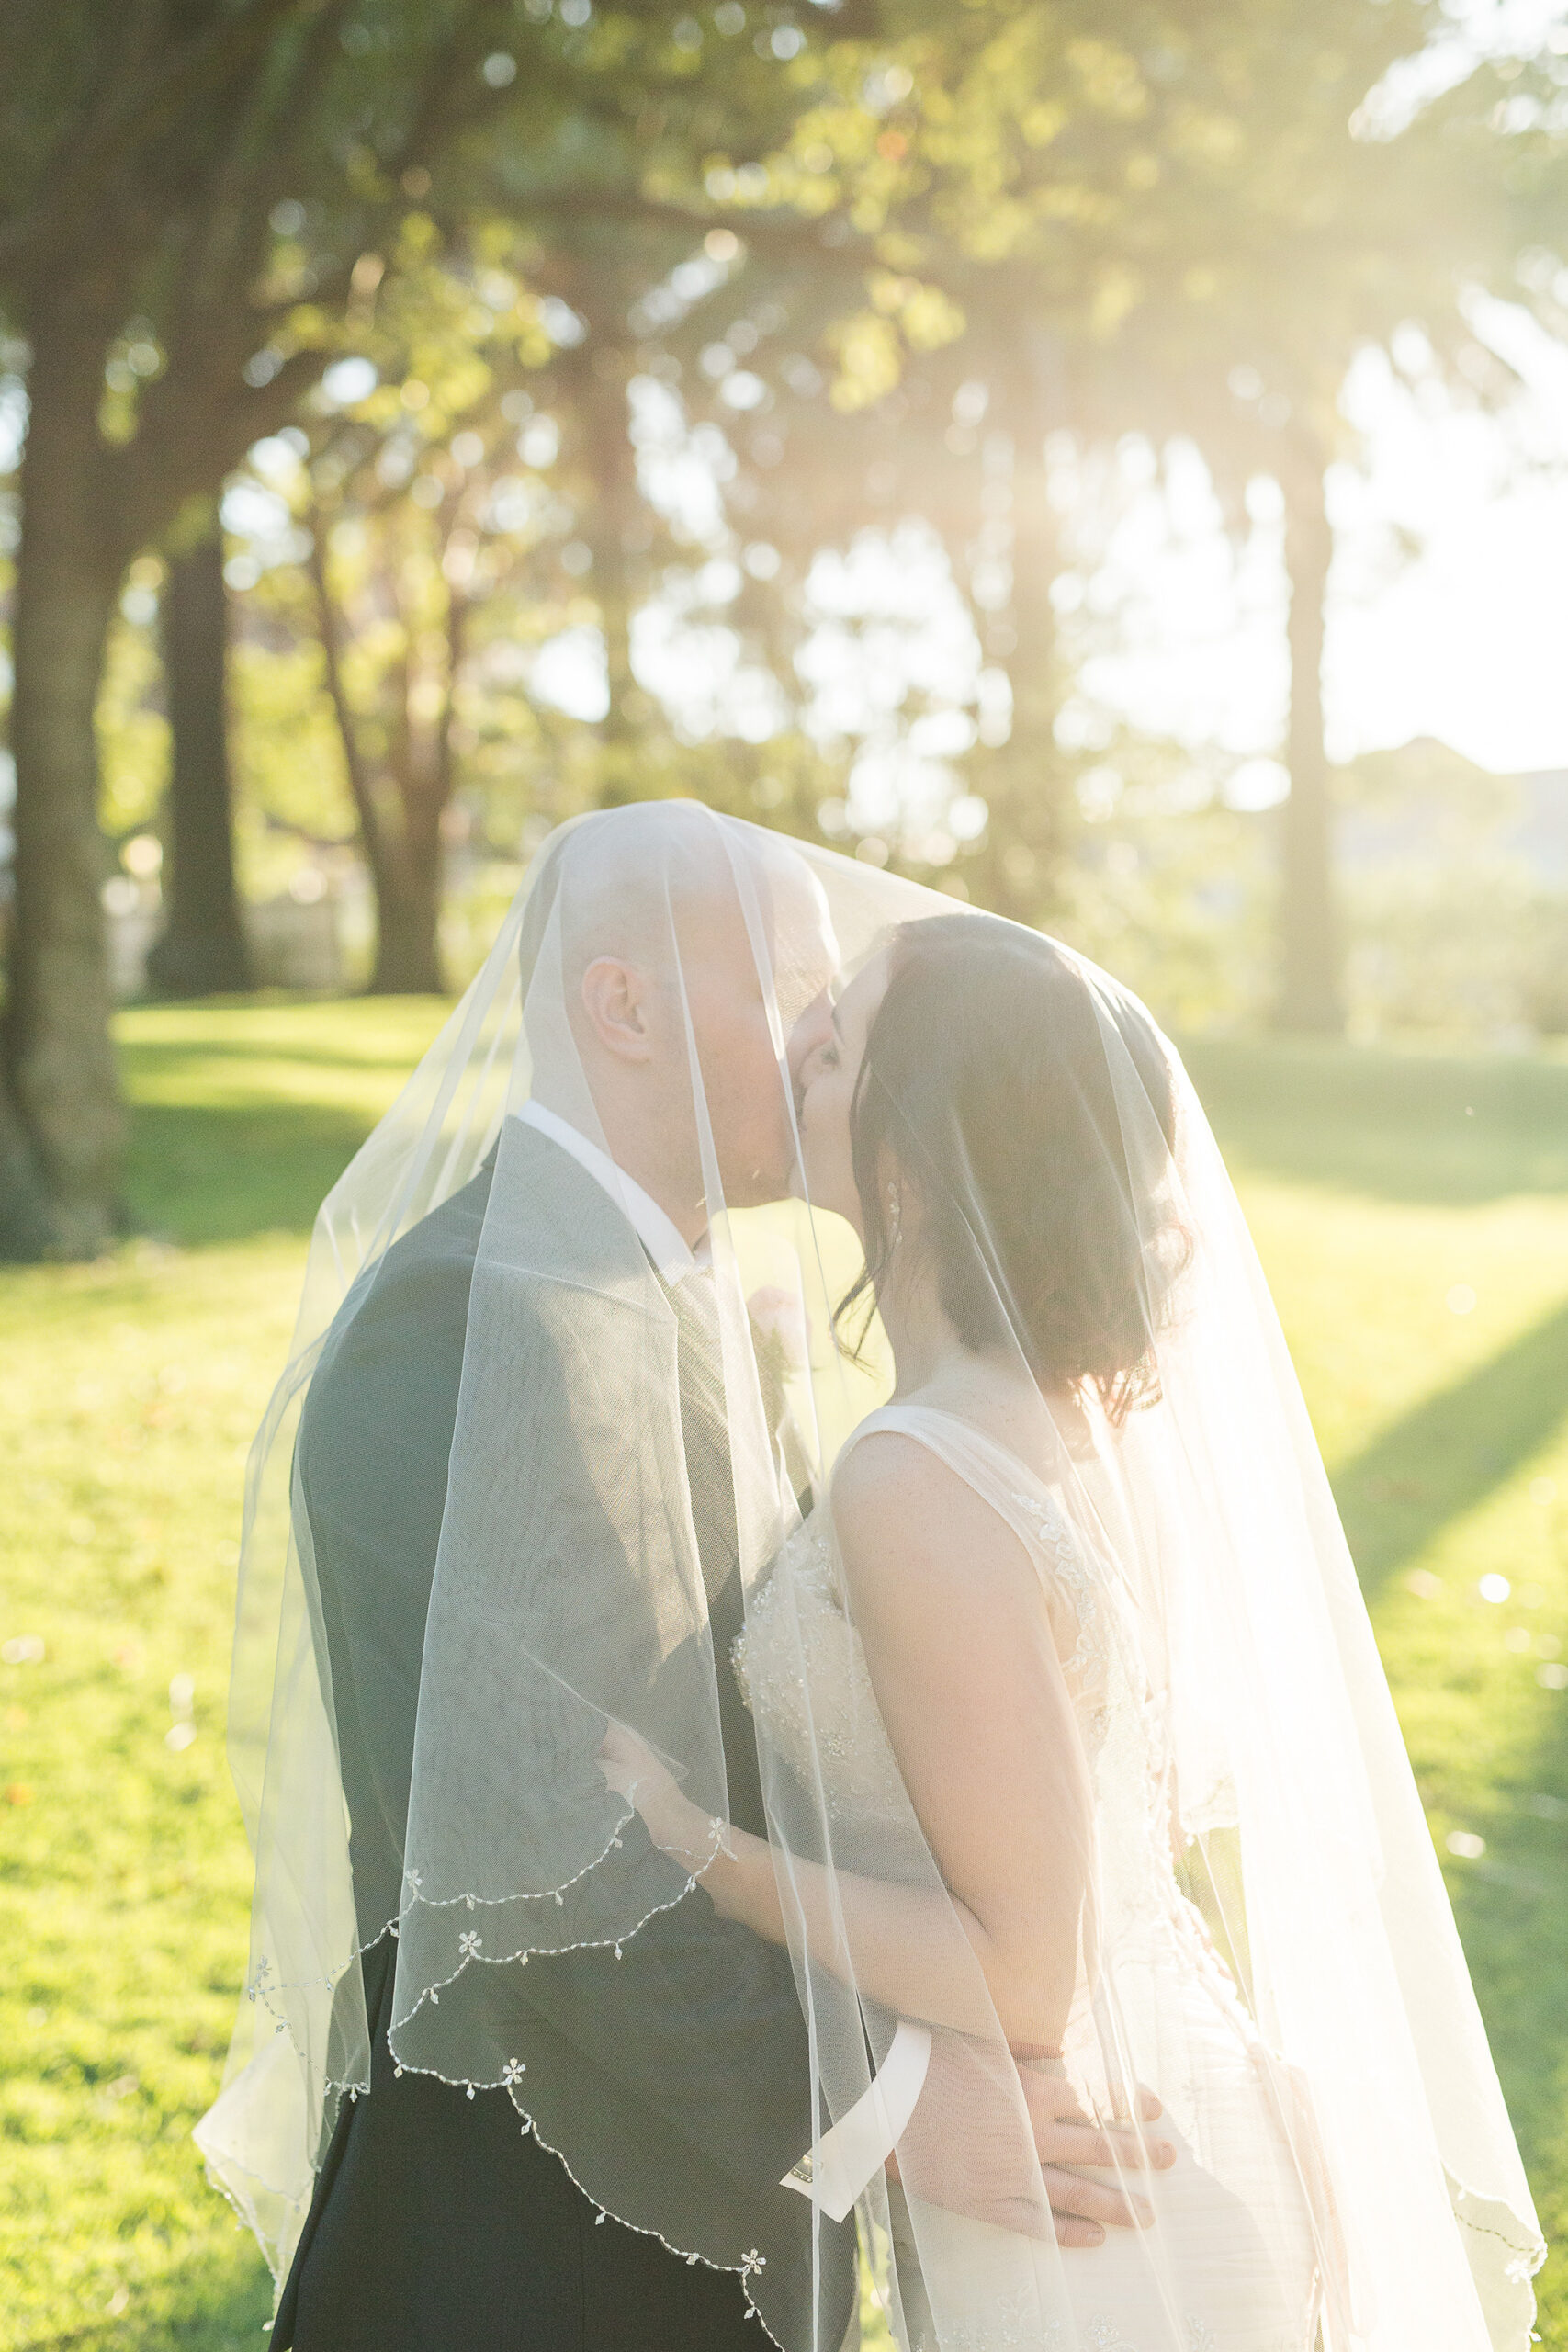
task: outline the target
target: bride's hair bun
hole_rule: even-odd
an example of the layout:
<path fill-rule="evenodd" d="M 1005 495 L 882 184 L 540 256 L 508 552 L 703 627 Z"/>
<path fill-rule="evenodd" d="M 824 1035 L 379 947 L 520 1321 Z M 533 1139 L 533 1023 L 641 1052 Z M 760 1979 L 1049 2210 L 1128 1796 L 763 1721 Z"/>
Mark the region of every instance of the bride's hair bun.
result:
<path fill-rule="evenodd" d="M 997 1346 L 1012 1332 L 1042 1387 L 1092 1388 L 1113 1423 L 1158 1392 L 1154 1344 L 1190 1247 L 1171 1193 L 1176 1101 L 1168 1051 L 1145 1010 L 1131 996 L 1091 980 L 1081 961 L 1054 941 L 1009 922 L 965 914 L 914 921 L 892 935 L 887 989 L 872 1021 L 851 1114 L 852 1155 L 866 1240 L 866 1272 L 851 1299 L 884 1278 L 892 1252 L 884 1200 L 890 1167 L 908 1179 L 919 1203 L 919 1246 L 933 1261 L 942 1306 L 967 1346 Z"/>

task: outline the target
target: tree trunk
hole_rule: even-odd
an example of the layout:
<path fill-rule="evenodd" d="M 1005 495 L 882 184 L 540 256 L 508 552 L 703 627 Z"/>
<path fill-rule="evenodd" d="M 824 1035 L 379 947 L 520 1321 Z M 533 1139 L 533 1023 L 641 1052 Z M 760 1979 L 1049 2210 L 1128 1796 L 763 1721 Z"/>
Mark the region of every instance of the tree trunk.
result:
<path fill-rule="evenodd" d="M 439 953 L 440 860 L 439 842 L 427 859 L 404 858 L 384 871 L 377 895 L 378 935 L 377 951 L 369 993 L 438 994 L 444 991 Z"/>
<path fill-rule="evenodd" d="M 987 908 L 1028 926 L 1038 923 L 1058 898 L 1069 829 L 1070 776 L 1053 731 L 1061 703 L 1061 662 L 1056 616 L 1049 593 L 1061 564 L 1043 448 L 1044 431 L 1037 390 L 1029 379 L 1015 388 L 1002 418 L 1014 432 L 1015 458 L 1010 471 L 1013 587 L 1009 612 L 1014 638 L 1010 651 L 992 658 L 1008 672 L 1012 694 L 1011 728 L 1006 743 L 974 755 L 970 770 L 974 786 L 992 808 L 985 843 L 963 868 L 972 894 Z M 964 515 L 963 537 L 973 537 L 976 518 L 970 506 Z"/>
<path fill-rule="evenodd" d="M 0 1069 L 0 1262 L 29 1262 L 50 1255 L 57 1240 L 49 1199 L 18 1110 L 10 1094 L 4 1071 Z"/>
<path fill-rule="evenodd" d="M 12 741 L 17 765 L 16 899 L 6 1023 L 6 1061 L 13 1097 L 41 1183 L 51 1248 L 62 1254 L 89 1255 L 107 1243 L 117 1227 L 125 1124 L 117 1088 L 101 898 L 107 861 L 97 821 L 98 775 L 94 717 L 105 645 L 125 559 L 107 523 L 96 417 L 105 340 L 97 321 L 70 317 L 37 323 L 29 379 L 30 424 L 21 472 L 23 523 L 16 583 Z"/>
<path fill-rule="evenodd" d="M 358 720 L 347 698 L 343 672 L 345 628 L 329 585 L 326 565 L 327 519 L 319 510 L 314 517 L 310 568 L 314 587 L 326 685 L 334 714 L 376 907 L 377 949 L 368 993 L 443 993 L 438 930 L 442 872 L 440 825 L 443 786 L 450 781 L 445 733 L 425 793 L 411 786 L 409 780 L 415 756 L 408 719 L 408 679 L 405 675 L 400 725 L 394 730 L 405 769 L 396 792 L 400 820 L 390 818 L 361 742 Z"/>
<path fill-rule="evenodd" d="M 165 924 L 148 958 L 148 978 L 159 994 L 178 998 L 244 990 L 253 984 L 234 876 L 226 698 L 227 613 L 222 533 L 215 519 L 209 535 L 171 562 L 163 607 L 164 654 L 173 750 Z"/>
<path fill-rule="evenodd" d="M 378 948 L 371 993 L 445 993 L 439 930 L 444 878 L 443 820 L 452 799 L 456 774 L 452 737 L 457 684 L 465 652 L 469 609 L 466 595 L 448 575 L 444 691 L 439 712 L 433 720 L 414 725 L 412 715 L 412 672 L 405 676 L 397 786 L 400 815 L 400 854 L 382 857 L 378 871 Z"/>
<path fill-rule="evenodd" d="M 1325 743 L 1322 677 L 1326 590 L 1334 543 L 1325 504 L 1324 452 L 1314 447 L 1281 475 L 1286 505 L 1285 561 L 1290 585 L 1289 640 L 1291 695 L 1287 760 L 1292 787 L 1281 812 L 1282 842 L 1280 914 L 1280 984 L 1275 1025 L 1283 1031 L 1333 1035 L 1343 1032 L 1337 930 L 1334 900 L 1332 825 L 1328 763 Z"/>
<path fill-rule="evenodd" d="M 439 935 L 443 872 L 442 818 L 450 795 L 452 770 L 450 735 L 454 680 L 460 653 L 463 609 L 454 592 L 448 610 L 449 666 L 441 712 L 434 722 L 413 723 L 409 688 L 419 673 L 413 669 L 402 678 L 404 726 L 394 735 L 398 754 L 395 779 L 398 818 L 395 842 L 389 842 L 382 809 L 376 810 L 384 850 L 378 865 L 378 947 L 370 993 L 443 993 Z"/>
<path fill-rule="evenodd" d="M 604 648 L 608 704 L 599 732 L 607 752 L 600 790 L 600 799 L 610 805 L 627 797 L 627 749 L 637 735 L 638 692 L 631 662 L 631 621 L 635 600 L 626 538 L 641 507 L 628 421 L 626 383 L 629 368 L 626 355 L 613 344 L 602 346 L 592 339 L 579 378 L 587 467 L 592 485 L 592 503 L 584 534 L 592 554 L 592 582 Z"/>

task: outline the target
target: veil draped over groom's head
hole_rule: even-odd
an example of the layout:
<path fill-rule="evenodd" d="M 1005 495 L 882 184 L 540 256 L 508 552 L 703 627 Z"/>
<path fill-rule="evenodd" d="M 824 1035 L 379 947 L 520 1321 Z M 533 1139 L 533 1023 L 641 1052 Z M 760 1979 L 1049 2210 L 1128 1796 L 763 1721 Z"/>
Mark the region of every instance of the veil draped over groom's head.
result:
<path fill-rule="evenodd" d="M 788 2352 L 832 2352 L 812 2277 L 743 2229 L 721 2152 L 609 2129 L 591 2100 L 568 2099 L 514 1994 L 518 1970 L 590 1951 L 614 1970 L 651 1917 L 703 1902 L 704 1855 L 671 1861 L 594 1764 L 608 1723 L 626 1726 L 667 1762 L 721 1838 L 739 1804 L 723 1708 L 728 1627 L 712 1562 L 732 1555 L 742 1620 L 854 1423 L 885 1398 L 889 1366 L 876 1327 L 851 1351 L 834 1313 L 864 1268 L 855 1234 L 806 1199 L 795 1139 L 795 1064 L 841 986 L 898 927 L 958 917 L 955 899 L 680 801 L 592 813 L 558 830 L 536 856 L 483 967 L 403 1091 L 321 1208 L 290 1360 L 256 1440 L 248 1480 L 231 1720 L 231 1756 L 257 1866 L 249 1970 L 223 2091 L 197 2134 L 211 2171 L 286 2269 L 340 2098 L 369 2087 L 363 1953 L 394 1935 L 393 2058 L 476 2091 L 501 2086 L 596 2204 L 688 2256 L 740 2271 L 759 2316 Z M 1534 2218 L 1332 1498 L 1235 1197 L 1179 1059 L 1111 979 L 1055 949 L 1057 1002 L 1093 1099 L 1094 1166 L 1018 1166 L 1003 1108 L 921 1162 L 952 1232 L 969 1237 L 987 1343 L 1038 1363 L 1032 1313 L 1007 1291 L 994 1170 L 1031 1228 L 1073 1231 L 1069 1193 L 1109 1203 L 1145 1346 L 1136 1394 L 1116 1400 L 1086 1378 L 1060 1429 L 1058 1507 L 1120 1576 L 1149 1678 L 1138 1699 L 1165 1742 L 1181 1871 L 1240 1979 L 1262 2038 L 1312 2087 L 1314 2120 L 1283 2115 L 1323 2233 L 1343 2232 L 1349 2293 L 1330 2313 L 1332 2352 L 1470 2346 L 1453 2313 L 1484 2314 L 1498 2347 L 1524 2342 Z M 408 1266 L 407 1237 L 476 1204 L 459 1389 L 419 1681 L 412 1774 L 345 1738 L 355 1646 L 316 1563 L 309 1487 L 329 1428 L 334 1374 Z M 907 1795 L 852 1853 L 828 1799 L 831 1775 L 776 1751 L 763 1731 L 759 1778 L 810 2056 L 800 2111 L 818 2140 L 863 2103 L 898 2025 L 859 1984 L 852 1937 L 827 1962 L 808 1946 L 795 1888 L 804 1868 L 915 1884 L 944 1917 L 952 1904 Z M 1134 2079 L 1177 2080 L 1179 2054 L 1149 2048 L 1140 1957 L 1100 1932 L 1116 1913 L 1116 1853 L 1093 1855 L 1082 1927 L 1089 1990 L 1067 2054 L 1087 2095 L 1110 2112 Z M 1012 2342 L 1081 2352 L 1051 2301 L 1055 2249 L 999 2234 L 997 2261 L 942 2319 L 938 2244 L 922 2251 L 943 2351 Z M 996 2096 L 983 2128 L 1034 2162 L 1004 2039 L 971 1949 L 949 1918 L 954 1970 L 973 1972 L 966 2039 Z M 895 1152 L 920 1090 L 920 1030 L 862 1080 Z M 897 2331 L 903 2308 L 879 2154 L 861 2190 L 863 2245 Z M 942 992 L 937 959 L 923 1034 L 965 1016 Z M 635 2084 L 636 2051 L 585 2053 Z"/>

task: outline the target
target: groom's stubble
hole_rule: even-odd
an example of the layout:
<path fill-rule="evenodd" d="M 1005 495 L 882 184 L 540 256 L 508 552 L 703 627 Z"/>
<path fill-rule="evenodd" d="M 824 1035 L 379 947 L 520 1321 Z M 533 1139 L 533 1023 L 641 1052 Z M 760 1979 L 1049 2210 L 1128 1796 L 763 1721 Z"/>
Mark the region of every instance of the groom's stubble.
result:
<path fill-rule="evenodd" d="M 797 1082 L 800 1068 L 831 1019 L 828 989 L 835 967 L 831 947 L 807 892 L 791 893 L 802 902 L 795 906 L 775 885 L 771 970 L 761 972 L 745 921 L 732 896 L 711 906 L 684 979 L 717 1174 L 725 1201 L 731 1207 L 757 1206 L 790 1197 L 797 1162 Z"/>
<path fill-rule="evenodd" d="M 784 837 L 769 837 L 732 856 L 705 810 L 652 803 L 609 842 L 589 831 L 569 843 L 550 896 L 558 895 L 558 969 L 565 1019 L 552 1029 L 530 999 L 528 1022 L 536 1045 L 535 1091 L 591 1135 L 598 1128 L 607 1149 L 694 1239 L 706 1224 L 716 1187 L 728 1207 L 754 1206 L 790 1196 L 797 1160 L 796 1077 L 829 1015 L 827 991 L 838 960 L 824 896 L 809 867 Z M 607 967 L 615 1016 L 605 1019 Z"/>

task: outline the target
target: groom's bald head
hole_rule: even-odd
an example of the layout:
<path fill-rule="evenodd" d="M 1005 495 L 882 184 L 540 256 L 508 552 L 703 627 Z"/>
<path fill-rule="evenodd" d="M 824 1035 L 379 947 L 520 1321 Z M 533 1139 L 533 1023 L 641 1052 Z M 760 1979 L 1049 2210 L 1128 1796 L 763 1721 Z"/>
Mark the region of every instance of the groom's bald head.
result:
<path fill-rule="evenodd" d="M 651 802 L 598 813 L 563 831 L 551 844 L 533 886 L 521 944 L 536 1091 L 581 1126 L 597 1125 L 615 1158 L 648 1182 L 627 1154 L 646 1153 L 696 1208 L 702 1198 L 701 1129 L 706 1125 L 726 1198 L 734 1205 L 785 1192 L 795 1154 L 787 1080 L 779 1068 L 782 1044 L 805 1004 L 826 987 L 834 960 L 823 895 L 804 859 L 784 840 L 753 828 L 727 825 L 696 803 Z M 702 1101 L 692 1083 L 694 1045 Z"/>

